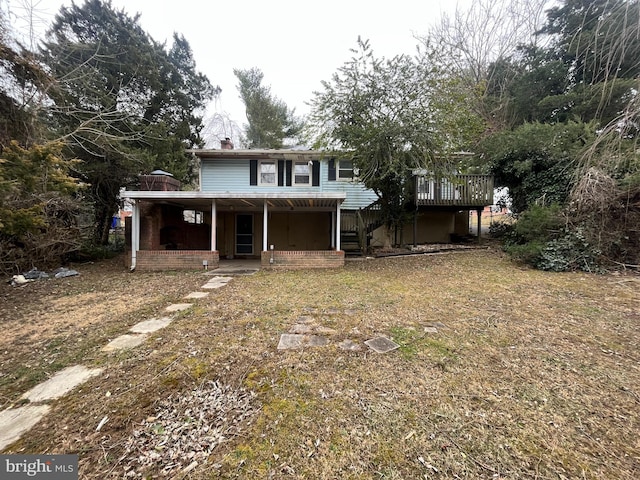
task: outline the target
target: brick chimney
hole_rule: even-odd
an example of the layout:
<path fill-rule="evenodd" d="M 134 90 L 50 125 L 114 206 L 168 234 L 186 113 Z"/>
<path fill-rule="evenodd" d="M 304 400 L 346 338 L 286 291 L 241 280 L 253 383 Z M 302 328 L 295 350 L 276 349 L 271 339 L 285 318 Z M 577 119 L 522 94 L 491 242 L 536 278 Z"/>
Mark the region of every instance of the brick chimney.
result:
<path fill-rule="evenodd" d="M 228 137 L 224 138 L 226 139 L 220 141 L 221 145 L 221 149 L 233 149 L 234 147 L 232 142 L 230 138 Z"/>
<path fill-rule="evenodd" d="M 173 175 L 167 172 L 160 170 L 155 170 L 149 174 L 140 176 L 140 190 L 145 191 L 176 191 L 180 190 L 181 182 L 173 177 Z"/>

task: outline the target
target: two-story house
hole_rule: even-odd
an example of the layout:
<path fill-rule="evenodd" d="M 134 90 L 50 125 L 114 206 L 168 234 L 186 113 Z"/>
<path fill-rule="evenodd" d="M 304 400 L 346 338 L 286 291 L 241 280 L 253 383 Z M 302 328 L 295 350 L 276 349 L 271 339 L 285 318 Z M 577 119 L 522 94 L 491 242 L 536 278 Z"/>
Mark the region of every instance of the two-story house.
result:
<path fill-rule="evenodd" d="M 178 182 L 165 172 L 158 171 L 141 177 L 141 190 L 124 192 L 124 196 L 134 205 L 130 226 L 130 267 L 142 270 L 217 268 L 220 258 L 259 258 L 263 267 L 338 267 L 345 264 L 344 242 L 353 233 L 361 241 L 375 241 L 380 222 L 376 221 L 375 210 L 376 195 L 356 179 L 351 162 L 338 159 L 327 152 L 300 150 L 238 150 L 223 148 L 193 151 L 200 161 L 199 189 L 195 191 L 180 191 Z M 447 241 L 452 233 L 468 231 L 468 210 L 481 208 L 492 203 L 492 184 L 487 178 L 469 179 L 454 187 L 450 181 L 424 181 L 424 175 L 416 175 L 416 208 L 413 225 L 408 225 L 405 242 Z M 466 212 L 465 223 L 457 220 L 464 208 Z M 482 196 L 476 191 L 483 188 Z"/>

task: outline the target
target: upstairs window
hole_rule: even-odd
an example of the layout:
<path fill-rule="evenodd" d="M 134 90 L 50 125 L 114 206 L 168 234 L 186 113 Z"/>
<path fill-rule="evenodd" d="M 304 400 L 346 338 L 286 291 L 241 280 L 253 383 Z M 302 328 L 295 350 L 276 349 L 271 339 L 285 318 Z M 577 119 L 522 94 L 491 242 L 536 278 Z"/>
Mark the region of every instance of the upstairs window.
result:
<path fill-rule="evenodd" d="M 261 185 L 276 185 L 277 175 L 276 165 L 275 161 L 261 161 L 259 165 L 259 179 Z"/>
<path fill-rule="evenodd" d="M 297 162 L 297 160 L 294 164 L 294 185 L 309 185 L 311 182 L 311 168 L 308 162 Z"/>
<path fill-rule="evenodd" d="M 338 180 L 350 180 L 354 178 L 353 162 L 349 160 L 340 160 L 338 163 L 337 176 Z"/>

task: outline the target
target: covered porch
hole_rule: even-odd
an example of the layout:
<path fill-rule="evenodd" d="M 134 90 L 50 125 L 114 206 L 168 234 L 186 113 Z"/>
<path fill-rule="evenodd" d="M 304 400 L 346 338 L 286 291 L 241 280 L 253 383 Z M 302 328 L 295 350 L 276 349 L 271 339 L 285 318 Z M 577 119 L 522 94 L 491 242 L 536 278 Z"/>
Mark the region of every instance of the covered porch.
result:
<path fill-rule="evenodd" d="M 340 243 L 340 207 L 345 197 L 345 193 L 253 193 L 239 194 L 177 191 L 127 191 L 124 196 L 134 205 L 130 228 L 128 265 L 132 270 L 209 269 L 218 268 L 220 260 L 247 259 L 260 260 L 263 268 L 318 268 L 339 267 L 344 265 L 344 255 Z"/>

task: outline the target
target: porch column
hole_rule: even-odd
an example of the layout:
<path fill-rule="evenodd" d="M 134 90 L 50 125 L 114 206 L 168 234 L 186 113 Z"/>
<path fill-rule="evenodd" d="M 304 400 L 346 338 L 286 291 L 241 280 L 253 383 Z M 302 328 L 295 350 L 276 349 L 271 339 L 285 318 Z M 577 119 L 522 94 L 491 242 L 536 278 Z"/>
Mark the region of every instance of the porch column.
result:
<path fill-rule="evenodd" d="M 134 270 L 136 267 L 137 255 L 137 251 L 139 250 L 140 240 L 140 215 L 139 200 L 133 200 L 132 222 L 131 243 L 131 270 Z"/>
<path fill-rule="evenodd" d="M 268 206 L 267 201 L 268 200 L 264 199 L 263 212 L 263 246 L 262 250 L 264 251 L 268 251 Z"/>
<path fill-rule="evenodd" d="M 338 252 L 341 248 L 340 241 L 340 229 L 341 231 L 340 223 L 340 219 L 341 215 L 340 214 L 341 202 L 339 199 L 337 202 L 337 206 L 335 216 L 336 214 L 336 219 L 335 223 L 336 227 L 335 237 L 336 241 L 336 249 Z"/>
<path fill-rule="evenodd" d="M 336 245 L 335 242 L 336 238 L 335 235 L 335 226 L 336 212 L 332 210 L 331 215 L 331 228 L 330 239 L 331 237 L 330 244 L 330 248 L 334 249 Z"/>
<path fill-rule="evenodd" d="M 216 200 L 214 199 L 212 200 L 211 213 L 211 251 L 217 251 L 217 240 L 216 236 L 217 226 L 217 207 Z"/>

